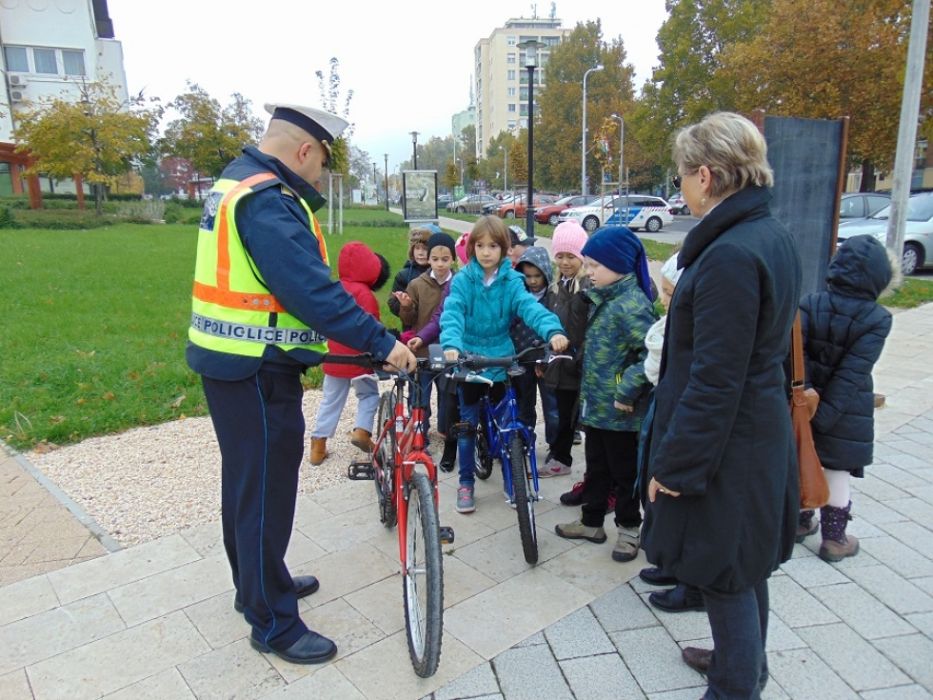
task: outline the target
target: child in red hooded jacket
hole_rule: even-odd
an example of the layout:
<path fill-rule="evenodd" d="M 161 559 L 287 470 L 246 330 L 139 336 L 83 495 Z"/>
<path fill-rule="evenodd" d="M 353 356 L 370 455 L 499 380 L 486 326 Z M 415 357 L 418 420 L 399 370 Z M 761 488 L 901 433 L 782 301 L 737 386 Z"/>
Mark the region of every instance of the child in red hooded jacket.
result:
<path fill-rule="evenodd" d="M 310 463 L 318 466 L 327 456 L 326 441 L 334 435 L 351 386 L 354 388 L 358 403 L 355 427 L 350 436 L 353 445 L 364 451 L 372 451 L 372 427 L 379 400 L 378 383 L 372 370 L 350 365 L 324 363 L 323 397 L 311 435 Z M 338 256 L 338 277 L 345 290 L 353 296 L 359 306 L 379 320 L 379 304 L 373 292 L 382 287 L 388 279 L 390 272 L 387 260 L 359 241 L 350 241 L 343 246 Z M 333 354 L 355 355 L 362 352 L 340 344 L 333 340 L 328 340 L 328 351 Z"/>

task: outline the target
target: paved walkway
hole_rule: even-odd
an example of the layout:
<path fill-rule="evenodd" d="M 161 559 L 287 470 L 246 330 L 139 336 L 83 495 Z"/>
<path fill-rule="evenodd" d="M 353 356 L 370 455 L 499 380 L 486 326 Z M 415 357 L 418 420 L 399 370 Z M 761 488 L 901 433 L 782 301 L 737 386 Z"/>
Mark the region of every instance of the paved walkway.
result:
<path fill-rule="evenodd" d="M 553 536 L 553 526 L 577 514 L 557 504 L 557 497 L 583 470 L 579 459 L 573 476 L 545 481 L 538 516 L 541 562 L 531 569 L 522 560 L 514 512 L 503 504 L 497 476 L 478 484 L 478 512 L 466 517 L 453 512 L 455 482 L 446 474 L 441 486 L 442 523 L 455 525 L 457 538 L 445 555 L 445 632 L 440 669 L 432 679 L 417 679 L 408 664 L 395 536 L 377 522 L 373 488 L 366 482 L 348 483 L 300 500 L 288 561 L 295 572 L 314 572 L 322 578 L 322 590 L 301 602 L 305 619 L 337 640 L 341 654 L 325 666 L 298 667 L 256 653 L 247 645 L 248 625 L 232 610 L 232 589 L 216 523 L 0 586 L 0 698 L 306 698 L 373 698 L 450 700 L 454 698 L 697 699 L 704 680 L 679 661 L 680 645 L 709 643 L 705 615 L 656 613 L 645 602 L 648 589 L 635 578 L 644 561 L 621 565 L 610 560 L 610 544 L 573 543 Z M 908 699 L 933 697 L 933 418 L 933 369 L 926 357 L 933 333 L 933 305 L 899 314 L 876 376 L 877 388 L 887 394 L 887 407 L 877 412 L 877 462 L 857 485 L 852 532 L 862 539 L 862 554 L 839 565 L 827 565 L 814 555 L 819 539 L 811 538 L 771 581 L 770 678 L 765 698 L 823 698 Z M 12 468 L 21 461 L 1 461 L 3 493 L 39 503 L 45 496 Z M 78 556 L 91 540 L 84 544 L 56 562 Z"/>

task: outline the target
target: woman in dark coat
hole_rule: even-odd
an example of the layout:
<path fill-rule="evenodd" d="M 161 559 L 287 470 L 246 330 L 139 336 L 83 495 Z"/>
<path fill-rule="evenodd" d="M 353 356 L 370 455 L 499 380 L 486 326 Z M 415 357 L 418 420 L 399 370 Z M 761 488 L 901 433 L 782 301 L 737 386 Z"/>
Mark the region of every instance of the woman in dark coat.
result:
<path fill-rule="evenodd" d="M 800 261 L 792 237 L 770 213 L 768 205 L 773 176 L 767 161 L 765 140 L 753 123 L 734 113 L 716 113 L 677 134 L 673 153 L 687 205 L 703 219 L 688 233 L 678 259 L 683 272 L 672 299 L 666 332 L 649 455 L 648 509 L 644 530 L 644 547 L 648 560 L 679 580 L 702 589 L 714 640 L 705 698 L 758 698 L 768 678 L 765 651 L 768 617 L 767 579 L 792 552 L 799 508 L 798 478 L 783 367 L 801 288 Z"/>
<path fill-rule="evenodd" d="M 845 533 L 851 507 L 849 481 L 851 476 L 862 477 L 864 467 L 873 461 L 874 426 L 874 399 L 872 370 L 881 353 L 892 324 L 892 315 L 876 301 L 891 282 L 896 270 L 884 246 L 869 235 L 851 237 L 843 243 L 830 263 L 827 275 L 827 290 L 809 295 L 800 303 L 808 381 L 820 395 L 820 403 L 811 423 L 816 448 L 830 487 L 829 503 L 820 510 L 821 547 L 818 555 L 826 561 L 837 562 L 858 552 L 858 538 Z M 797 539 L 801 541 L 816 530 L 813 510 L 801 511 Z"/>

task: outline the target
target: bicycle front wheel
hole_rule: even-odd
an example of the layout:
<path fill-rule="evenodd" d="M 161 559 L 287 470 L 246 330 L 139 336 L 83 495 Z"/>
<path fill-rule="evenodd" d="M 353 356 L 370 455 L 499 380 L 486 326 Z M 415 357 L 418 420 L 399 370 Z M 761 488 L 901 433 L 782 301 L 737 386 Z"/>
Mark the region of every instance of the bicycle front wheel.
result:
<path fill-rule="evenodd" d="M 530 481 L 530 472 L 523 441 L 517 431 L 512 434 L 509 445 L 509 459 L 514 501 L 517 513 L 520 535 L 525 559 L 528 564 L 536 564 L 538 560 L 538 550 L 535 523 L 534 508 L 534 501 L 529 495 L 532 491 Z"/>
<path fill-rule="evenodd" d="M 407 516 L 407 565 L 403 575 L 403 588 L 407 637 L 411 662 L 417 675 L 421 677 L 431 677 L 438 667 L 441 650 L 443 619 L 443 569 L 438 517 L 433 496 L 433 487 L 427 475 L 415 470 L 409 485 Z"/>

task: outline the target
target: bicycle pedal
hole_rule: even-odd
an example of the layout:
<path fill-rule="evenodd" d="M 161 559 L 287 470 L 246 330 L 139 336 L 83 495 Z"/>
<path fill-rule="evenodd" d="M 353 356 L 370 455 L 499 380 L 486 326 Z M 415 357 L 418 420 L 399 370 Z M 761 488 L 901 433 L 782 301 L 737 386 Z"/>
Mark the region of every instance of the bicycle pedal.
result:
<path fill-rule="evenodd" d="M 347 473 L 348 480 L 373 480 L 375 476 L 371 462 L 353 462 L 348 466 Z"/>
<path fill-rule="evenodd" d="M 453 544 L 455 539 L 455 534 L 453 528 L 448 526 L 439 526 L 439 532 L 440 540 L 442 544 Z"/>

